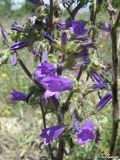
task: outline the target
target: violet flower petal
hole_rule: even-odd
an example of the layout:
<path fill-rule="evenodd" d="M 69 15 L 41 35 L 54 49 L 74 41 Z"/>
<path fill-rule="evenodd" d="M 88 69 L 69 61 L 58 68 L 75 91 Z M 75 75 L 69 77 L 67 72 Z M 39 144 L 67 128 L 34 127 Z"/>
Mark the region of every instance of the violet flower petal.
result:
<path fill-rule="evenodd" d="M 98 103 L 96 106 L 96 108 L 100 110 L 101 109 L 111 100 L 112 96 L 112 94 L 111 93 L 107 93 Z"/>
<path fill-rule="evenodd" d="M 42 64 L 42 65 L 37 67 L 36 70 L 36 75 L 35 73 L 36 77 L 37 81 L 38 80 L 44 77 L 48 76 L 52 75 L 50 76 L 55 75 L 56 69 L 55 65 L 53 64 L 49 64 L 46 63 Z"/>
<path fill-rule="evenodd" d="M 73 88 L 73 82 L 68 78 L 57 76 L 49 76 L 51 77 L 46 77 L 40 81 L 40 84 L 46 89 L 51 91 L 52 92 L 61 92 L 67 90 L 69 90 Z"/>
<path fill-rule="evenodd" d="M 28 94 L 23 93 L 15 90 L 12 90 L 10 94 L 11 94 L 11 99 L 10 97 L 9 102 L 12 102 L 10 103 L 17 101 L 26 101 L 28 97 Z"/>
<path fill-rule="evenodd" d="M 13 50 L 18 50 L 28 46 L 28 45 L 30 41 L 30 40 L 27 39 L 27 40 L 22 41 L 14 43 L 14 44 L 9 47 Z"/>
<path fill-rule="evenodd" d="M 59 137 L 63 132 L 65 130 L 65 126 L 52 126 L 54 127 L 50 127 L 48 128 L 42 129 L 42 133 L 38 135 L 39 138 L 43 138 L 44 140 L 44 145 L 48 145 L 50 143 L 55 139 Z"/>
<path fill-rule="evenodd" d="M 95 135 L 93 122 L 91 120 L 87 119 L 81 128 L 80 128 L 77 139 L 79 144 L 85 144 L 96 138 L 96 135 Z"/>
<path fill-rule="evenodd" d="M 1 33 L 5 41 L 8 41 L 8 35 L 5 29 L 1 28 L 0 31 L 1 29 Z"/>

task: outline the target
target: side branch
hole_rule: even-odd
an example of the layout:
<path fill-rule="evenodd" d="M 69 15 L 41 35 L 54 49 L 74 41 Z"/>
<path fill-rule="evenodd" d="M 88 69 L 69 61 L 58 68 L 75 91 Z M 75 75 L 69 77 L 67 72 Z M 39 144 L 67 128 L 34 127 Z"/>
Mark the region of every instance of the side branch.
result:
<path fill-rule="evenodd" d="M 17 59 L 21 67 L 26 74 L 29 78 L 30 79 L 43 91 L 44 91 L 44 89 L 40 84 L 33 76 L 29 71 L 23 62 L 23 61 L 19 58 Z"/>

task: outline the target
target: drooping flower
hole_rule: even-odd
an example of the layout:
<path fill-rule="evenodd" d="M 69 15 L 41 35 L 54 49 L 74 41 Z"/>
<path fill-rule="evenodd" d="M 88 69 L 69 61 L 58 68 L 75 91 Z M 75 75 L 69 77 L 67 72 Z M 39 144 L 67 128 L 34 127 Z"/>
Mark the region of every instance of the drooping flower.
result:
<path fill-rule="evenodd" d="M 50 41 L 52 43 L 56 43 L 56 42 L 51 36 L 48 32 L 44 32 L 43 37 Z"/>
<path fill-rule="evenodd" d="M 15 53 L 13 56 L 12 54 L 11 61 L 12 66 L 16 66 L 17 64 L 17 58 Z"/>
<path fill-rule="evenodd" d="M 57 27 L 61 29 L 65 29 L 65 22 L 58 22 L 56 25 Z"/>
<path fill-rule="evenodd" d="M 86 23 L 88 22 L 82 20 L 80 21 L 73 20 L 72 22 L 72 26 L 70 27 L 72 27 L 74 32 L 76 36 L 86 34 L 88 30 L 84 27 L 86 27 Z"/>
<path fill-rule="evenodd" d="M 36 70 L 36 78 L 37 80 L 41 80 L 43 77 L 55 75 L 56 68 L 54 64 L 51 64 L 46 63 L 42 64 L 42 65 L 37 67 Z"/>
<path fill-rule="evenodd" d="M 27 101 L 29 95 L 15 90 L 12 90 L 10 94 L 11 94 L 11 98 L 9 100 L 10 102 L 21 101 Z"/>
<path fill-rule="evenodd" d="M 98 103 L 96 106 L 96 109 L 100 109 L 99 110 L 103 108 L 112 98 L 112 94 L 111 93 L 107 93 Z"/>
<path fill-rule="evenodd" d="M 92 80 L 96 82 L 92 85 L 93 90 L 94 89 L 99 89 L 97 88 L 102 89 L 103 89 L 107 88 L 109 83 L 104 83 L 100 77 L 95 71 L 94 74 L 93 72 L 91 78 L 94 79 Z"/>
<path fill-rule="evenodd" d="M 79 131 L 77 138 L 79 144 L 85 144 L 96 138 L 96 135 L 95 135 L 93 122 L 89 119 L 87 119 L 82 126 Z"/>
<path fill-rule="evenodd" d="M 105 22 L 106 23 L 100 22 L 98 27 L 103 30 L 107 32 L 110 32 L 111 30 L 111 25 L 109 23 Z"/>
<path fill-rule="evenodd" d="M 11 25 L 11 29 L 17 31 L 18 32 L 22 32 L 24 29 L 25 28 L 21 25 L 20 25 L 16 22 L 15 22 Z"/>
<path fill-rule="evenodd" d="M 11 49 L 14 50 L 18 50 L 28 46 L 28 45 L 30 41 L 29 39 L 25 40 L 22 40 L 24 41 L 17 42 L 10 46 Z"/>
<path fill-rule="evenodd" d="M 3 28 L 0 29 L 1 31 L 1 33 L 5 41 L 8 41 L 8 35 L 5 29 Z"/>
<path fill-rule="evenodd" d="M 61 135 L 64 131 L 65 130 L 65 126 L 52 126 L 54 127 L 50 127 L 48 128 L 42 129 L 42 133 L 38 135 L 38 138 L 43 138 L 44 140 L 44 145 L 48 145 L 49 144 L 55 139 Z"/>
<path fill-rule="evenodd" d="M 74 32 L 75 36 L 79 36 L 82 35 L 82 36 L 88 32 L 88 30 L 86 28 L 87 21 L 81 20 L 80 21 L 76 20 L 72 20 L 72 21 L 59 22 L 57 23 L 57 27 L 61 29 L 68 29 L 73 32 Z"/>
<path fill-rule="evenodd" d="M 93 81 L 95 81 L 99 83 L 102 81 L 99 75 L 95 72 L 93 72 L 91 77 Z"/>
<path fill-rule="evenodd" d="M 73 87 L 73 81 L 68 78 L 57 76 L 49 76 L 51 77 L 46 77 L 40 81 L 40 83 L 45 89 L 50 91 L 53 92 L 60 92 L 72 89 Z"/>

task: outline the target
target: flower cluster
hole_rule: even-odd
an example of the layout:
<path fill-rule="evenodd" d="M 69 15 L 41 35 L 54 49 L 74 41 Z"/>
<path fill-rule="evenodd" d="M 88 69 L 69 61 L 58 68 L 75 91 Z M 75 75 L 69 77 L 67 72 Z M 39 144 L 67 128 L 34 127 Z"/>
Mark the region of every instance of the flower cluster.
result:
<path fill-rule="evenodd" d="M 23 25 L 19 24 L 16 22 L 12 23 L 11 28 L 12 32 L 15 33 L 15 42 L 10 46 L 11 60 L 11 65 L 16 66 L 19 59 L 20 54 L 17 53 L 21 50 L 19 49 L 27 48 L 32 54 L 32 55 L 37 62 L 36 70 L 32 73 L 28 70 L 24 63 L 19 63 L 28 76 L 37 86 L 37 87 L 32 86 L 34 89 L 28 94 L 23 93 L 15 90 L 12 90 L 10 94 L 11 96 L 9 100 L 10 102 L 23 101 L 29 103 L 32 96 L 36 103 L 41 104 L 43 117 L 47 115 L 47 108 L 43 102 L 47 103 L 51 110 L 57 116 L 58 120 L 58 125 L 53 126 L 42 129 L 42 133 L 37 136 L 44 139 L 44 145 L 48 145 L 55 139 L 64 133 L 64 138 L 67 134 L 67 125 L 65 125 L 64 118 L 65 112 L 69 110 L 71 102 L 74 102 L 74 98 L 72 98 L 75 92 L 76 98 L 78 103 L 84 99 L 84 95 L 80 95 L 83 99 L 79 101 L 79 94 L 83 93 L 83 90 L 87 90 L 87 94 L 89 91 L 85 88 L 82 90 L 79 82 L 82 72 L 86 71 L 88 75 L 87 80 L 90 76 L 93 83 L 91 87 L 92 91 L 108 91 L 93 108 L 98 110 L 97 111 L 103 108 L 112 98 L 112 93 L 108 92 L 110 84 L 108 80 L 104 80 L 104 74 L 103 77 L 98 74 L 101 70 L 101 66 L 94 63 L 94 59 L 93 57 L 97 51 L 97 44 L 96 39 L 98 31 L 101 30 L 105 31 L 108 35 L 111 31 L 111 25 L 107 23 L 99 22 L 95 24 L 95 28 L 88 22 L 90 21 L 70 19 L 63 21 L 60 18 L 59 12 L 53 10 L 53 15 L 50 17 L 48 13 L 51 11 L 50 6 L 46 4 L 40 0 L 29 0 L 35 7 L 35 14 L 27 18 L 27 22 Z M 80 119 L 74 118 L 72 127 L 71 134 L 77 133 L 77 142 L 82 145 L 88 143 L 92 140 L 96 140 L 95 128 L 91 116 L 92 112 L 91 114 L 84 117 Z M 7 32 L 1 27 L 1 33 L 4 40 L 7 41 L 8 37 Z M 68 7 L 75 2 L 73 1 L 63 0 L 62 3 L 64 7 L 66 6 Z M 77 75 L 75 78 L 73 75 L 68 77 L 63 75 L 67 75 L 72 70 L 75 74 L 77 71 Z M 67 99 L 60 101 L 61 95 L 64 91 Z M 97 5 L 101 5 L 102 1 L 97 1 Z M 58 10 L 59 6 L 54 6 L 54 10 Z M 54 109 L 49 105 L 54 103 Z M 65 91 L 69 91 L 68 96 Z M 53 18 L 51 23 L 51 17 Z M 45 123 L 45 117 L 43 122 Z M 77 69 L 74 70 L 75 66 Z M 74 104 L 72 107 L 75 108 Z M 69 116 L 73 118 L 72 115 Z M 61 116 L 62 120 L 60 121 Z M 30 87 L 28 91 L 30 91 Z M 82 92 L 78 92 L 81 90 Z M 82 102 L 79 103 L 83 104 Z"/>

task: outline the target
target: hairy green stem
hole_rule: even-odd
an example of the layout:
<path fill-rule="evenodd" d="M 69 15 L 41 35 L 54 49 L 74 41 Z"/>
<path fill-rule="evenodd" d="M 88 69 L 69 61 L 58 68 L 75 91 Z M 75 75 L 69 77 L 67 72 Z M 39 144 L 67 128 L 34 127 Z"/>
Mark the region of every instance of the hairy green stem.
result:
<path fill-rule="evenodd" d="M 110 156 L 116 155 L 115 154 L 116 147 L 118 132 L 119 121 L 119 117 L 120 109 L 118 103 L 118 86 L 117 82 L 118 72 L 118 61 L 117 44 L 117 28 L 119 23 L 120 17 L 120 12 L 119 12 L 116 20 L 116 15 L 112 13 L 114 12 L 109 9 L 109 6 L 112 6 L 112 2 L 114 2 L 112 0 L 108 0 L 108 9 L 110 17 L 111 23 L 112 27 L 113 26 L 111 30 L 111 35 L 112 51 L 112 87 L 111 85 L 112 89 L 112 109 L 113 107 L 112 116 L 112 135 L 111 139 L 109 152 Z"/>

